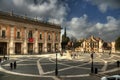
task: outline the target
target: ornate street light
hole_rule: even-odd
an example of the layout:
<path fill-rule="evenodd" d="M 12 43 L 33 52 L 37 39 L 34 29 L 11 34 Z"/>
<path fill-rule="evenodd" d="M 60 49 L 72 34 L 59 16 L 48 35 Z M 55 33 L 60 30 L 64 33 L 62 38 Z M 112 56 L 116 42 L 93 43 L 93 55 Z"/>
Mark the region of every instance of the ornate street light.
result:
<path fill-rule="evenodd" d="M 91 73 L 95 72 L 94 71 L 93 62 L 93 52 L 91 55 L 92 62 L 91 65 Z"/>
<path fill-rule="evenodd" d="M 58 74 L 58 69 L 57 58 L 58 50 L 56 48 L 56 63 L 55 72 L 55 76 L 59 75 Z"/>
<path fill-rule="evenodd" d="M 93 59 L 94 56 L 92 55 L 94 55 L 92 51 L 93 47 L 93 42 L 91 40 L 90 45 L 92 54 L 91 52 L 91 55 L 92 62 L 91 65 L 91 73 L 95 72 L 94 71 Z"/>

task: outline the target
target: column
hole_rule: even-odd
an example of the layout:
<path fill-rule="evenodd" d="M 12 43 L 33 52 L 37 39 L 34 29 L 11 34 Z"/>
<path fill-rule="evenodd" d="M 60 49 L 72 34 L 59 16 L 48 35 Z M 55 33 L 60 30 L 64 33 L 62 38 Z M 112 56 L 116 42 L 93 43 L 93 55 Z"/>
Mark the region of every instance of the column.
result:
<path fill-rule="evenodd" d="M 59 51 L 62 51 L 61 43 L 62 41 L 61 32 L 59 32 L 58 37 L 59 35 L 58 39 L 59 37 L 59 44 L 58 42 L 59 47 Z"/>
<path fill-rule="evenodd" d="M 45 35 L 44 40 L 45 38 L 44 47 L 44 52 L 47 52 L 47 31 L 45 31 L 44 37 Z"/>
<path fill-rule="evenodd" d="M 55 52 L 55 32 L 52 32 L 52 39 L 53 37 L 52 41 L 53 39 L 52 44 L 52 51 Z"/>
<path fill-rule="evenodd" d="M 115 42 L 111 42 L 111 46 L 112 44 L 111 48 L 111 52 L 114 53 L 115 53 Z"/>
<path fill-rule="evenodd" d="M 99 52 L 103 52 L 102 47 L 103 44 L 101 40 L 99 42 Z"/>
<path fill-rule="evenodd" d="M 10 30 L 10 36 L 9 49 L 9 53 L 11 54 L 15 54 L 14 51 L 15 51 L 14 40 L 14 27 L 11 27 Z"/>
<path fill-rule="evenodd" d="M 34 47 L 35 53 L 38 53 L 38 31 L 36 30 L 34 35 L 34 39 L 35 43 L 34 41 Z"/>
<path fill-rule="evenodd" d="M 23 49 L 23 53 L 26 54 L 27 54 L 27 31 L 25 27 L 24 29 L 24 36 Z"/>
<path fill-rule="evenodd" d="M 83 50 L 81 51 L 85 51 L 86 46 L 85 45 L 85 41 L 83 41 L 82 45 L 83 43 L 83 48 L 82 46 Z"/>

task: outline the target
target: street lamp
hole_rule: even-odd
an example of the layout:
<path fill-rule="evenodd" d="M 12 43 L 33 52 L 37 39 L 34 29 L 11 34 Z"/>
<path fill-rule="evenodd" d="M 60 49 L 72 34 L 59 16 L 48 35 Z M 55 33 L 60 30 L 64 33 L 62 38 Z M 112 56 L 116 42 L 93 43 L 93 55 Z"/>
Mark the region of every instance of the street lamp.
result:
<path fill-rule="evenodd" d="M 92 62 L 91 65 L 91 73 L 95 72 L 94 71 L 93 62 L 93 52 L 91 55 Z"/>
<path fill-rule="evenodd" d="M 55 72 L 55 76 L 59 75 L 58 74 L 58 68 L 57 59 L 57 55 L 58 51 L 56 49 L 56 65 Z"/>
<path fill-rule="evenodd" d="M 4 48 L 3 46 L 3 53 L 4 57 L 3 57 L 5 60 L 5 55 Z"/>
<path fill-rule="evenodd" d="M 94 71 L 93 60 L 93 51 L 92 53 L 93 46 L 93 42 L 91 40 L 90 45 L 92 54 L 91 55 L 92 62 L 91 65 L 91 73 L 95 72 Z"/>

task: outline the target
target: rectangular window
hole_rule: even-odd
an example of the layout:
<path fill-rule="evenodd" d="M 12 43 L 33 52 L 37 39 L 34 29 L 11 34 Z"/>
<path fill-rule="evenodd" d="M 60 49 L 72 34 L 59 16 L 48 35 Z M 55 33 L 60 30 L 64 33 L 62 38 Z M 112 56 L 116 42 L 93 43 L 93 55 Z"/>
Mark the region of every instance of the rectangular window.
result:
<path fill-rule="evenodd" d="M 2 30 L 2 38 L 5 38 L 6 36 L 5 30 Z"/>
<path fill-rule="evenodd" d="M 40 38 L 42 41 L 42 34 L 40 32 Z"/>
<path fill-rule="evenodd" d="M 17 38 L 20 38 L 20 32 L 17 32 Z"/>
<path fill-rule="evenodd" d="M 48 35 L 48 40 L 50 40 L 50 35 Z"/>

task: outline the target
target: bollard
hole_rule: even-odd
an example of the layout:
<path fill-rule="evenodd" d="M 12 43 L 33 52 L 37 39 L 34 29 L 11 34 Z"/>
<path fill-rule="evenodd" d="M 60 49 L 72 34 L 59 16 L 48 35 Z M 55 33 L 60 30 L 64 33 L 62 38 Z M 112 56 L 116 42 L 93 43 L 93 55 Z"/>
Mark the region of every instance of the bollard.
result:
<path fill-rule="evenodd" d="M 119 67 L 120 65 L 119 66 L 120 62 L 120 61 L 115 62 L 117 63 L 117 67 Z"/>
<path fill-rule="evenodd" d="M 95 74 L 99 73 L 98 72 L 98 68 L 95 68 Z"/>

